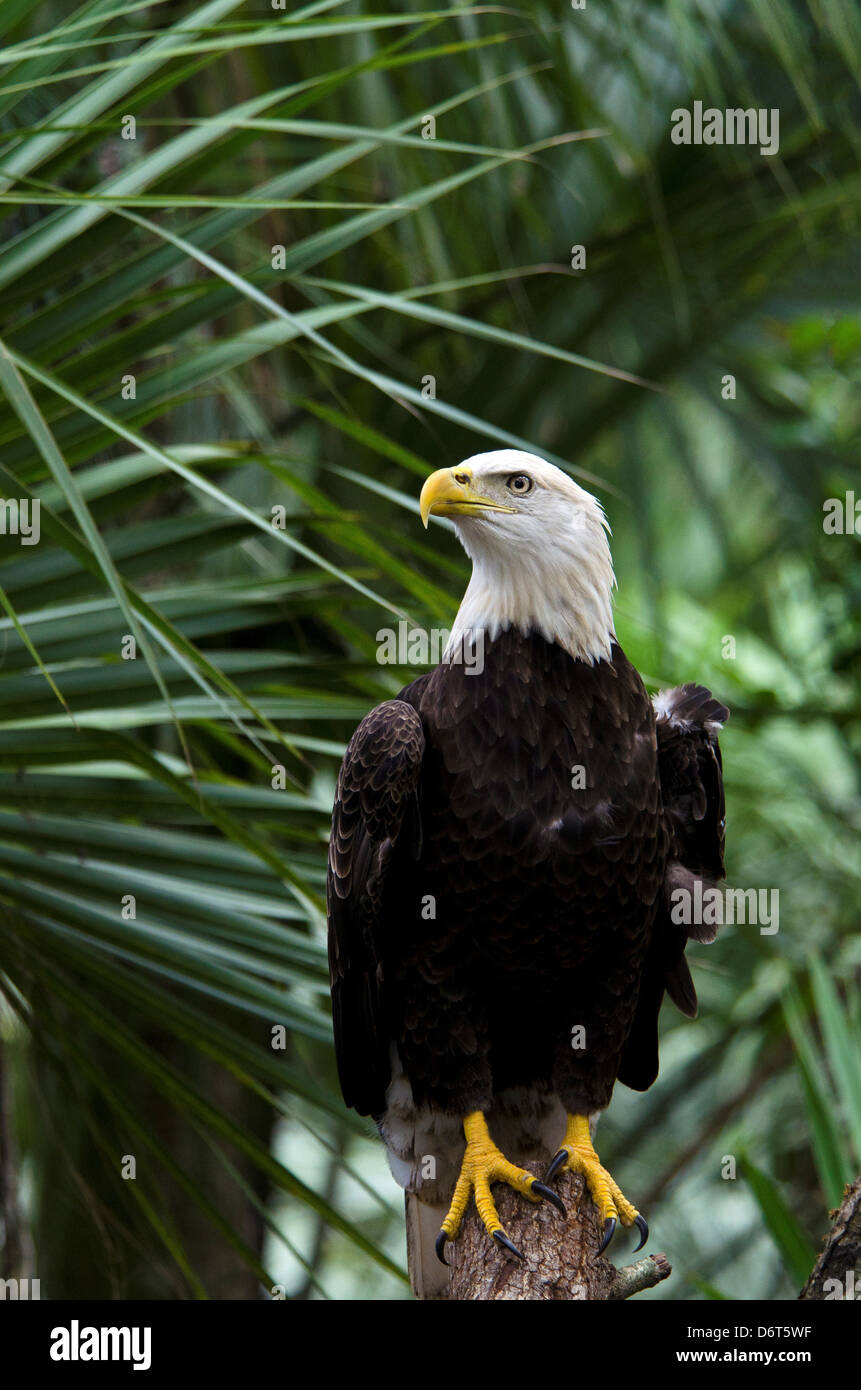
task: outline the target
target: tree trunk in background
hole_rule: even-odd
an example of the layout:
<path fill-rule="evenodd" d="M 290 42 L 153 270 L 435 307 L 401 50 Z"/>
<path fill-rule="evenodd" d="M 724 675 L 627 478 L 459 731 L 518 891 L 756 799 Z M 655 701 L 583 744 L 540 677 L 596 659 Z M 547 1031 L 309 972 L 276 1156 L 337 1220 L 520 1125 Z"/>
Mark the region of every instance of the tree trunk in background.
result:
<path fill-rule="evenodd" d="M 210 1298 L 252 1300 L 260 1296 L 257 1275 L 151 1153 L 111 1118 L 96 1093 L 79 1078 L 77 1087 L 68 1086 L 36 1044 L 31 1084 L 39 1099 L 34 1157 L 38 1176 L 34 1238 L 37 1252 L 35 1275 L 40 1278 L 42 1299 L 179 1299 L 195 1297 L 183 1275 L 139 1211 L 130 1181 L 120 1180 L 121 1156 L 132 1153 L 137 1159 L 137 1182 L 152 1201 L 156 1185 L 190 1264 Z M 188 1116 L 171 1103 L 137 1071 L 108 1050 L 98 1050 L 99 1064 L 142 1123 L 247 1246 L 259 1256 L 264 1228 L 256 1210 Z M 270 1107 L 217 1064 L 170 1035 L 150 1028 L 140 1035 L 221 1113 L 268 1145 L 273 1117 Z M 265 1203 L 269 1180 L 243 1155 L 228 1147 L 227 1154 L 242 1180 Z M 99 1147 L 85 1121 L 90 1115 L 109 1139 L 110 1156 Z"/>
<path fill-rule="evenodd" d="M 861 1176 L 854 1183 L 846 1188 L 841 1206 L 835 1214 L 832 1230 L 826 1238 L 819 1260 L 799 1296 L 800 1300 L 822 1300 L 839 1297 L 861 1299 Z"/>
<path fill-rule="evenodd" d="M 0 1036 L 0 1234 L 0 1279 L 17 1279 L 34 1277 L 32 1258 L 32 1243 L 24 1226 L 19 1200 L 19 1157 L 15 1140 L 13 1079 L 13 1066 L 8 1047 Z"/>

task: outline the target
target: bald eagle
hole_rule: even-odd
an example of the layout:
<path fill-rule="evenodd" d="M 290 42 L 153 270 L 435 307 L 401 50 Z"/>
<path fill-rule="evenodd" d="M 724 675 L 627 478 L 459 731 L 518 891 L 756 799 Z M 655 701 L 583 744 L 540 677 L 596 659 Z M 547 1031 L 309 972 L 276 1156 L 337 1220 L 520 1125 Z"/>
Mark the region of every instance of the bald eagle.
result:
<path fill-rule="evenodd" d="M 715 929 L 674 924 L 671 893 L 723 877 L 724 802 L 718 732 L 729 713 L 702 685 L 687 685 L 650 697 L 614 635 L 611 594 L 615 583 L 604 513 L 598 501 L 558 468 L 526 452 L 506 450 L 480 454 L 428 478 L 420 497 L 421 518 L 450 517 L 474 568 L 441 662 L 364 718 L 348 745 L 339 774 L 330 841 L 328 887 L 329 947 L 335 1042 L 340 1081 L 347 1105 L 376 1120 L 395 1178 L 405 1188 L 420 1249 L 413 1265 L 414 1286 L 427 1295 L 446 1274 L 439 1266 L 472 1198 L 490 1238 L 516 1256 L 493 1203 L 491 1184 L 506 1182 L 528 1199 L 562 1202 L 549 1184 L 562 1169 L 582 1174 L 604 1224 L 603 1251 L 619 1223 L 639 1227 L 641 1249 L 649 1226 L 600 1162 L 592 1142 L 597 1115 L 608 1106 L 615 1082 L 645 1091 L 658 1075 L 658 1016 L 665 991 L 688 1017 L 696 1014 L 696 996 L 684 955 L 687 936 L 710 940 Z M 543 1184 L 506 1157 L 506 1148 L 524 1162 L 535 1152 L 555 1153 Z"/>

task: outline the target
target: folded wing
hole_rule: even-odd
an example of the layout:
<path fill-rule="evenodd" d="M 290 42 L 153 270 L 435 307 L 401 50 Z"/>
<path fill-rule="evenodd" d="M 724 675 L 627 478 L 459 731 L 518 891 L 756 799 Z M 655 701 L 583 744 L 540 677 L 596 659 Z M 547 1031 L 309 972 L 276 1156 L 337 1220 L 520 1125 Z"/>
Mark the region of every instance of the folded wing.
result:
<path fill-rule="evenodd" d="M 330 838 L 327 889 L 328 940 L 335 1044 L 339 1076 L 346 1103 L 362 1114 L 379 1114 L 385 1109 L 385 1094 L 390 1078 L 389 1036 L 385 1023 L 383 1001 L 385 985 L 381 962 L 382 915 L 386 881 L 396 854 L 419 855 L 421 844 L 421 827 L 417 791 L 425 745 L 421 720 L 415 709 L 403 700 L 391 700 L 375 708 L 359 725 L 347 748 L 339 774 Z"/>
<path fill-rule="evenodd" d="M 725 806 L 718 734 L 730 712 L 702 685 L 686 684 L 654 696 L 659 777 L 671 844 L 664 894 L 642 980 L 636 1016 L 619 1072 L 619 1079 L 636 1090 L 648 1089 L 658 1074 L 658 1016 L 665 991 L 685 1016 L 696 1017 L 697 997 L 684 953 L 687 940 L 713 941 L 716 927 L 692 921 L 690 927 L 673 923 L 670 912 L 673 891 L 681 888 L 693 895 L 697 879 L 707 888 L 724 877 Z"/>

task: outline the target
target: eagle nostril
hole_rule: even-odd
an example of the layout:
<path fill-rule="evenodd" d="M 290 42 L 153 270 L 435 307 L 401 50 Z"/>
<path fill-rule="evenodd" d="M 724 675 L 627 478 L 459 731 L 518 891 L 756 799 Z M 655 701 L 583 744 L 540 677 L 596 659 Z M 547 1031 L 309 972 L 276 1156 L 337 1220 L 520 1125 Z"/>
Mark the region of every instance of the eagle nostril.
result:
<path fill-rule="evenodd" d="M 455 482 L 464 486 L 468 484 L 470 480 L 469 474 L 463 473 L 455 473 L 453 476 Z"/>

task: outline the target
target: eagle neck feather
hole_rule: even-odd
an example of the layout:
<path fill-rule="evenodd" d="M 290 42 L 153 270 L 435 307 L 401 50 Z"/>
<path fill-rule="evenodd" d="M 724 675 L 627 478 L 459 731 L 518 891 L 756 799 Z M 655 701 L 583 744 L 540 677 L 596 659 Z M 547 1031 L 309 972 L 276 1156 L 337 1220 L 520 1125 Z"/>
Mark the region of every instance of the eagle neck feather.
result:
<path fill-rule="evenodd" d="M 453 626 L 443 660 L 457 660 L 465 641 L 470 644 L 479 630 L 489 642 L 511 627 L 525 634 L 536 631 L 548 642 L 562 647 L 569 655 L 588 664 L 611 659 L 611 648 L 615 638 L 612 610 L 612 592 L 615 581 L 610 551 L 603 525 L 574 525 L 562 538 L 557 534 L 546 549 L 511 546 L 511 537 L 496 534 L 493 522 L 485 520 L 457 525 L 460 540 L 473 562 L 473 571 Z"/>

